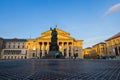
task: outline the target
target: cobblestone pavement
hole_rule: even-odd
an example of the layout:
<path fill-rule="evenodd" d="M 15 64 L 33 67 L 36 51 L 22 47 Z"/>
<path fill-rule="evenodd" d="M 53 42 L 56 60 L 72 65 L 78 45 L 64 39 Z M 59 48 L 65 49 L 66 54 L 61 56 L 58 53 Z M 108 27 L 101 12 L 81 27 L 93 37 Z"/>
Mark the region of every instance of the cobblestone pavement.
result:
<path fill-rule="evenodd" d="M 120 80 L 120 60 L 75 60 L 57 59 L 59 60 L 53 59 L 27 59 L 25 60 L 0 60 L 0 80 Z"/>

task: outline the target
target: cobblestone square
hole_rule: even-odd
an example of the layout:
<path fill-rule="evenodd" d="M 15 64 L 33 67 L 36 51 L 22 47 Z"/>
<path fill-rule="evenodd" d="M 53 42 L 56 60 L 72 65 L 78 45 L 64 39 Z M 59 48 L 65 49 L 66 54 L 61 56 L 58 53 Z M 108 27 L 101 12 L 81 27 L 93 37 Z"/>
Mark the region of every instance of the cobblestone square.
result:
<path fill-rule="evenodd" d="M 120 80 L 120 61 L 118 60 L 82 60 L 64 59 L 27 59 L 23 60 L 0 60 L 0 80 Z"/>

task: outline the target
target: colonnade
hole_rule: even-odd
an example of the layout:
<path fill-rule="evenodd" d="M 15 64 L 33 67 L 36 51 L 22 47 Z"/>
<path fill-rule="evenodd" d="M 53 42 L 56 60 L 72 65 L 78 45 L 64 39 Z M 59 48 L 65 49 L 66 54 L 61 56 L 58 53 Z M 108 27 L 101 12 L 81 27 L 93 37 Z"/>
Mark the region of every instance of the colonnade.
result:
<path fill-rule="evenodd" d="M 67 58 L 72 58 L 74 55 L 74 49 L 73 42 L 58 42 L 59 50 L 61 54 Z M 49 50 L 50 42 L 39 42 L 39 48 L 35 48 L 37 49 L 31 52 L 36 54 L 31 55 L 33 56 L 31 57 L 35 57 L 35 56 L 39 58 L 41 58 L 47 54 L 48 54 Z"/>

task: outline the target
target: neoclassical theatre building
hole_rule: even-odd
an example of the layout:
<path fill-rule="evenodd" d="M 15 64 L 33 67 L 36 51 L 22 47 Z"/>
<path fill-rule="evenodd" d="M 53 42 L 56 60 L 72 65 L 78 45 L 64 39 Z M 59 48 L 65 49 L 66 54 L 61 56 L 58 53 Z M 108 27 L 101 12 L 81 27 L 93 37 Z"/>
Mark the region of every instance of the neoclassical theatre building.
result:
<path fill-rule="evenodd" d="M 26 59 L 31 58 L 41 58 L 45 56 L 49 51 L 49 47 L 51 43 L 51 30 L 50 30 L 43 32 L 40 36 L 34 39 L 16 39 L 18 38 L 10 39 L 6 39 L 0 38 L 0 53 L 1 51 L 0 58 L 3 59 L 23 59 L 28 58 Z M 76 40 L 75 38 L 71 37 L 69 32 L 64 31 L 58 28 L 56 28 L 56 29 L 58 33 L 58 40 L 59 50 L 62 55 L 66 57 L 64 58 L 73 58 L 75 54 L 76 56 L 77 54 L 77 58 L 81 58 L 82 60 L 83 56 L 82 51 L 83 40 Z"/>

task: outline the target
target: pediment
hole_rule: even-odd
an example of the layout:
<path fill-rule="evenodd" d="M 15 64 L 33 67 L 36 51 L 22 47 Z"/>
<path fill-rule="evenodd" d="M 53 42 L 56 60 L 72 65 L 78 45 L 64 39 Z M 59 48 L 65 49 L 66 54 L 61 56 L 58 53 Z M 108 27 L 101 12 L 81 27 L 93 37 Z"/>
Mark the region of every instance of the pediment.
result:
<path fill-rule="evenodd" d="M 56 28 L 56 29 L 59 35 L 60 34 L 65 35 L 69 35 L 71 34 L 58 28 Z M 40 35 L 44 36 L 47 35 L 51 35 L 51 32 L 53 31 L 49 30 L 44 32 Z"/>
<path fill-rule="evenodd" d="M 56 29 L 58 33 L 58 39 L 73 39 L 71 40 L 75 39 L 69 35 L 71 34 L 58 28 L 56 28 Z M 41 36 L 36 39 L 42 39 L 40 40 L 46 39 L 50 40 L 51 38 L 51 32 L 53 31 L 49 30 L 44 32 L 43 32 Z"/>

